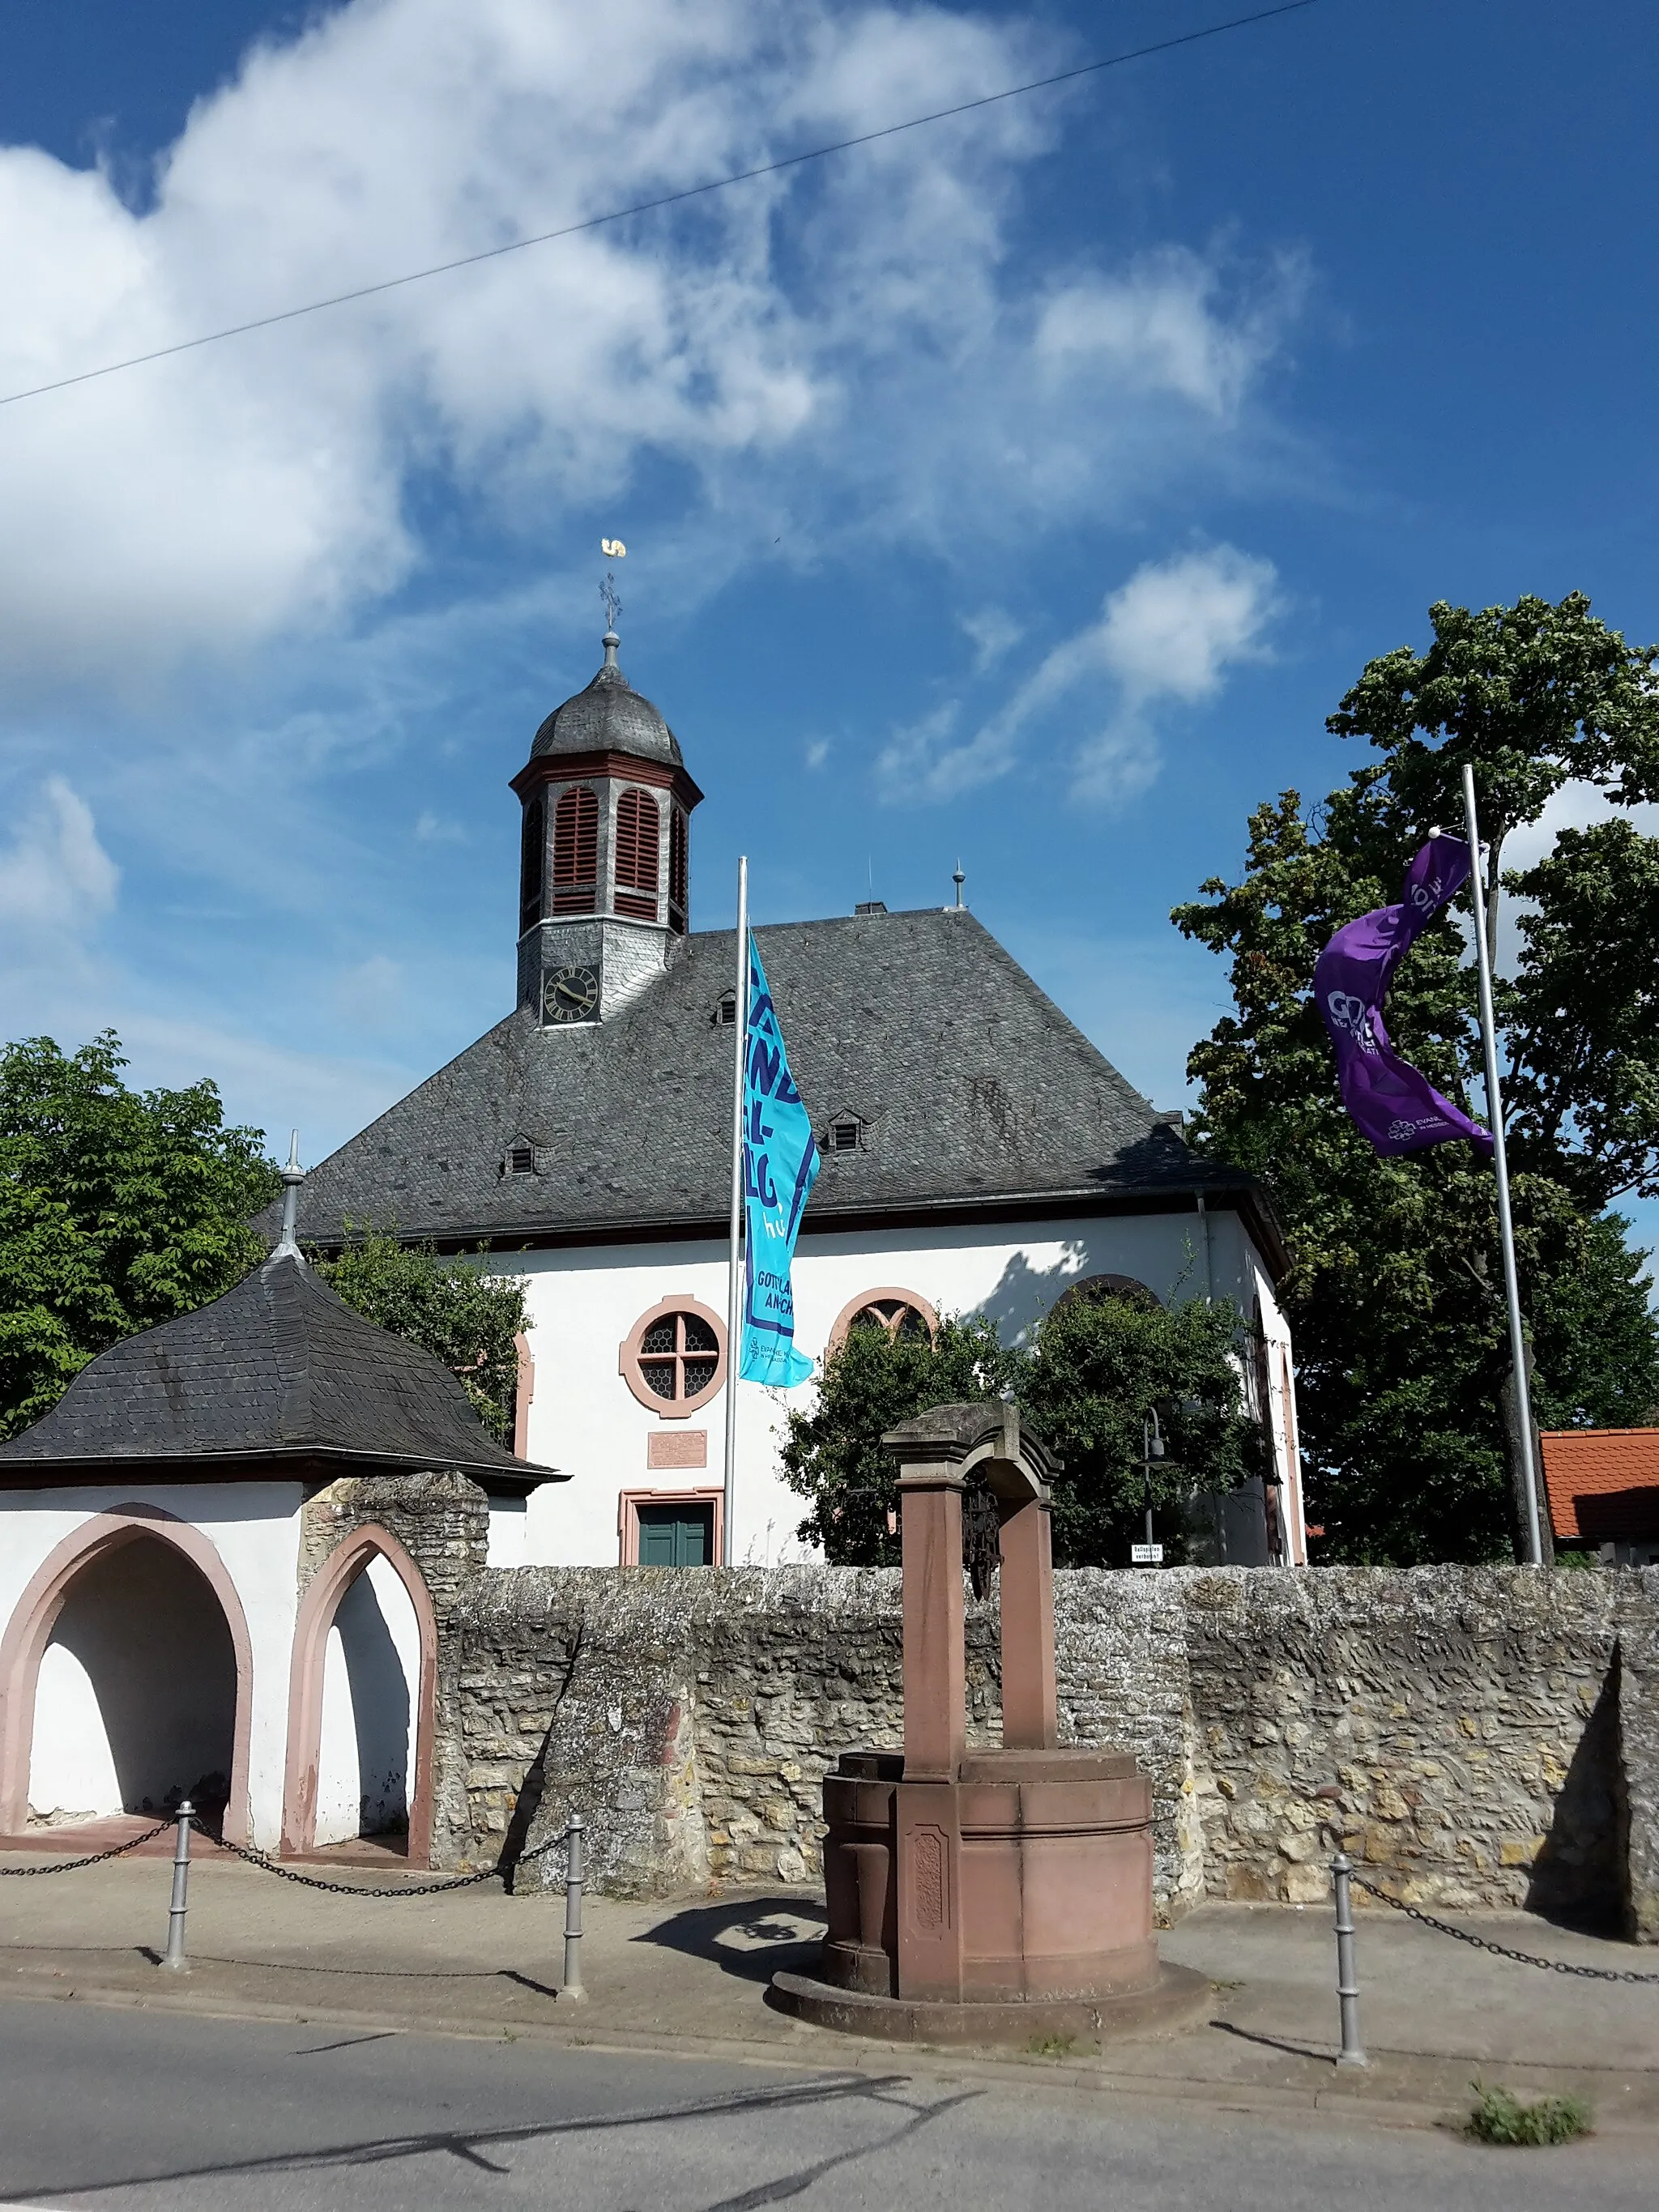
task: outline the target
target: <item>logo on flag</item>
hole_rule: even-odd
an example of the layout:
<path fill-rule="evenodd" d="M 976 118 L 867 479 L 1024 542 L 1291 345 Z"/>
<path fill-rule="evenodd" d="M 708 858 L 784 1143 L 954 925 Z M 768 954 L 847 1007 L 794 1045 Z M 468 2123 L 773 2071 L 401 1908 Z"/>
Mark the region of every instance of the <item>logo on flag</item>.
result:
<path fill-rule="evenodd" d="M 813 1363 L 794 1349 L 791 1267 L 802 1213 L 821 1164 L 808 1115 L 791 1077 L 785 1045 L 752 933 L 749 939 L 749 987 L 744 1048 L 743 1163 L 745 1220 L 745 1279 L 738 1377 L 788 1389 L 809 1378 Z"/>

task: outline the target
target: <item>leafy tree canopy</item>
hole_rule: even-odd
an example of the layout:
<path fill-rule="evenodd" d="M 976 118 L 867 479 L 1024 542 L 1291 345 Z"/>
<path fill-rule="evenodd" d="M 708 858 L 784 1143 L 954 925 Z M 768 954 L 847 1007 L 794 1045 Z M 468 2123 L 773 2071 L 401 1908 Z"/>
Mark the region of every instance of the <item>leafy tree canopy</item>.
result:
<path fill-rule="evenodd" d="M 79 1370 L 114 1340 L 196 1308 L 232 1286 L 264 1253 L 246 1222 L 280 1188 L 259 1131 L 225 1126 L 217 1088 L 206 1079 L 183 1090 L 130 1091 L 119 1073 L 126 1064 L 112 1031 L 67 1055 L 47 1036 L 0 1048 L 0 1435 L 11 1436 L 48 1412 Z"/>
<path fill-rule="evenodd" d="M 782 1461 L 787 1481 L 811 1504 L 799 1533 L 839 1564 L 897 1564 L 900 1546 L 886 1519 L 896 1502 L 895 1463 L 880 1437 L 900 1422 L 937 1404 L 1012 1395 L 1065 1467 L 1054 1484 L 1054 1553 L 1060 1565 L 1124 1565 L 1140 1529 L 1146 1496 L 1143 1422 L 1156 1409 L 1167 1443 L 1167 1457 L 1152 1475 L 1152 1494 L 1165 1542 L 1179 1550 L 1182 1519 L 1168 1511 L 1193 1489 L 1227 1489 L 1256 1468 L 1257 1428 L 1244 1409 L 1238 1354 L 1243 1343 L 1239 1315 L 1229 1303 L 1195 1301 L 1164 1309 L 1151 1300 L 1064 1298 L 1040 1324 L 1030 1346 L 1006 1346 L 984 1316 L 943 1317 L 933 1342 L 890 1338 L 881 1327 L 857 1324 L 824 1364 L 811 1410 L 790 1410 Z"/>
<path fill-rule="evenodd" d="M 1284 1296 L 1296 1330 L 1310 1518 L 1328 1527 L 1327 1557 L 1377 1560 L 1483 1558 L 1502 1551 L 1511 1521 L 1498 1397 L 1508 1362 L 1492 1174 L 1462 1145 L 1390 1161 L 1377 1160 L 1340 1107 L 1333 1057 L 1310 989 L 1315 958 L 1336 927 L 1397 896 L 1405 864 L 1431 824 L 1457 823 L 1456 772 L 1474 758 L 1492 855 L 1571 776 L 1588 776 L 1621 803 L 1651 796 L 1659 780 L 1652 648 L 1629 649 L 1577 596 L 1483 612 L 1436 606 L 1432 647 L 1372 661 L 1330 724 L 1340 735 L 1366 734 L 1386 758 L 1360 769 L 1310 817 L 1291 791 L 1251 816 L 1246 872 L 1237 884 L 1215 878 L 1173 916 L 1182 931 L 1230 960 L 1234 1008 L 1192 1052 L 1188 1072 L 1201 1086 L 1194 1141 L 1261 1176 L 1285 1223 L 1292 1262 Z M 1653 963 L 1643 956 L 1659 905 L 1659 842 L 1618 822 L 1560 836 L 1548 860 L 1508 884 L 1536 904 L 1521 921 L 1522 960 L 1502 994 L 1510 1063 L 1505 1078 L 1521 1280 L 1536 1357 L 1535 1411 L 1543 1426 L 1639 1422 L 1659 1398 L 1659 1340 L 1641 1267 L 1608 1203 L 1625 1191 L 1654 1189 L 1658 1171 Z M 1459 916 L 1445 914 L 1419 940 L 1390 988 L 1388 1026 L 1401 1051 L 1466 1108 L 1481 1073 L 1474 981 Z"/>
<path fill-rule="evenodd" d="M 457 1374 L 487 1431 L 500 1442 L 509 1439 L 518 1376 L 517 1336 L 529 1328 L 521 1279 L 491 1276 L 484 1271 L 483 1259 L 442 1260 L 430 1245 L 405 1246 L 390 1233 L 358 1230 L 337 1257 L 315 1259 L 317 1272 L 343 1301 L 377 1325 L 425 1348 Z"/>

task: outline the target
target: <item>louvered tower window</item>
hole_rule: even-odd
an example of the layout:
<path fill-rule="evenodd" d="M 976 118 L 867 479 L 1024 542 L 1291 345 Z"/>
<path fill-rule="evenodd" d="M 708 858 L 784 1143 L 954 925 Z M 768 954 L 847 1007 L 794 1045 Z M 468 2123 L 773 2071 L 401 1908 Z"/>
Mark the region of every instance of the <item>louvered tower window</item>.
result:
<path fill-rule="evenodd" d="M 545 802 L 544 795 L 538 793 L 524 809 L 521 841 L 521 892 L 520 935 L 536 926 L 542 917 L 545 870 Z"/>
<path fill-rule="evenodd" d="M 553 909 L 556 914 L 577 914 L 594 911 L 598 900 L 598 860 L 599 804 L 593 791 L 576 786 L 561 793 L 555 811 L 553 845 Z"/>
<path fill-rule="evenodd" d="M 619 914 L 654 922 L 658 918 L 659 815 L 656 801 L 649 793 L 636 788 L 623 792 L 617 808 L 615 908 Z"/>
<path fill-rule="evenodd" d="M 669 899 L 671 927 L 682 934 L 688 927 L 689 839 L 687 817 L 679 807 L 671 809 L 669 862 Z"/>

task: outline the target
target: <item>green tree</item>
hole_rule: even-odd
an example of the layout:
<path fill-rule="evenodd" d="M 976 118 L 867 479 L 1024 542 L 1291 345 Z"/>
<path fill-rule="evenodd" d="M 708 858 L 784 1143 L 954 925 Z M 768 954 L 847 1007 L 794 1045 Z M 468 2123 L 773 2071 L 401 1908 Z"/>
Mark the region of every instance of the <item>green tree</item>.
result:
<path fill-rule="evenodd" d="M 386 1232 L 356 1230 L 337 1256 L 315 1258 L 316 1270 L 342 1299 L 378 1326 L 424 1347 L 457 1375 L 485 1427 L 499 1442 L 509 1438 L 518 1376 L 517 1336 L 529 1328 L 521 1279 L 488 1274 L 482 1249 L 476 1259 L 442 1260 L 430 1244 L 408 1246 Z"/>
<path fill-rule="evenodd" d="M 1368 735 L 1386 760 L 1358 770 L 1310 820 L 1292 791 L 1251 816 L 1246 874 L 1237 884 L 1216 878 L 1173 917 L 1182 931 L 1230 960 L 1234 1008 L 1193 1051 L 1188 1069 L 1202 1088 L 1194 1141 L 1261 1177 L 1286 1229 L 1291 1267 L 1283 1293 L 1296 1329 L 1310 1517 L 1328 1527 L 1327 1556 L 1356 1559 L 1469 1559 L 1497 1555 L 1514 1529 L 1499 1401 L 1508 1364 L 1492 1176 L 1465 1146 L 1382 1162 L 1355 1133 L 1337 1097 L 1334 1060 L 1310 989 L 1317 952 L 1342 922 L 1396 897 L 1406 862 L 1431 823 L 1455 823 L 1462 760 L 1476 761 L 1496 916 L 1500 847 L 1571 777 L 1586 777 L 1621 804 L 1652 795 L 1656 782 L 1654 650 L 1629 648 L 1574 594 L 1557 607 L 1529 599 L 1510 610 L 1432 609 L 1435 644 L 1421 657 L 1406 648 L 1371 663 L 1329 726 L 1340 735 Z M 1654 1186 L 1656 1124 L 1651 938 L 1659 846 L 1620 822 L 1559 838 L 1551 859 L 1509 884 L 1537 903 L 1522 921 L 1520 969 L 1503 992 L 1520 1274 L 1538 1366 L 1534 1407 L 1543 1425 L 1638 1422 L 1659 1396 L 1659 1343 L 1644 1276 L 1609 1200 Z M 1457 916 L 1444 915 L 1425 933 L 1395 976 L 1387 1014 L 1401 1052 L 1466 1108 L 1481 1076 L 1473 976 Z"/>
<path fill-rule="evenodd" d="M 1572 592 L 1557 604 L 1527 595 L 1510 606 L 1474 611 L 1438 602 L 1429 610 L 1433 641 L 1422 654 L 1406 645 L 1370 661 L 1326 725 L 1334 735 L 1364 738 L 1386 757 L 1388 809 L 1397 834 L 1414 847 L 1432 823 L 1461 830 L 1463 820 L 1461 775 L 1466 762 L 1475 769 L 1482 838 L 1486 844 L 1490 949 L 1495 962 L 1503 846 L 1510 831 L 1536 819 L 1551 797 L 1571 780 L 1588 781 L 1625 805 L 1659 798 L 1659 646 L 1633 647 L 1593 615 L 1588 596 Z"/>
<path fill-rule="evenodd" d="M 1023 1376 L 1024 1355 L 1003 1346 L 988 1319 L 942 1316 L 933 1339 L 890 1336 L 883 1327 L 857 1322 L 824 1362 L 808 1409 L 789 1408 L 781 1462 L 787 1483 L 810 1504 L 798 1531 L 802 1540 L 817 1545 L 834 1564 L 898 1564 L 898 1539 L 887 1529 L 887 1510 L 896 1504 L 895 1462 L 881 1443 L 881 1436 L 899 1423 L 936 1405 L 1000 1397 Z"/>
<path fill-rule="evenodd" d="M 10 1436 L 49 1412 L 78 1370 L 112 1341 L 201 1305 L 233 1285 L 264 1251 L 246 1222 L 281 1188 L 258 1130 L 224 1126 L 220 1095 L 211 1082 L 136 1093 L 125 1085 L 119 1040 L 108 1031 L 68 1055 L 46 1036 L 0 1048 L 0 1434 Z"/>
<path fill-rule="evenodd" d="M 1244 1343 L 1238 1314 L 1230 1303 L 1197 1300 L 1165 1310 L 1152 1300 L 1064 1298 L 1040 1324 L 1029 1347 L 1005 1346 L 985 1316 L 942 1317 L 934 1341 L 891 1337 L 878 1325 L 855 1325 L 824 1364 L 810 1410 L 790 1410 L 782 1462 L 786 1480 L 811 1505 L 798 1533 L 838 1564 L 896 1564 L 900 1547 L 887 1516 L 896 1504 L 895 1462 L 879 1441 L 896 1424 L 937 1404 L 1012 1395 L 1063 1466 L 1053 1490 L 1055 1559 L 1063 1565 L 1124 1565 L 1144 1514 L 1143 1422 L 1156 1409 L 1168 1444 L 1168 1462 L 1153 1475 L 1154 1504 L 1166 1512 L 1161 1532 L 1179 1548 L 1181 1517 L 1167 1511 L 1194 1488 L 1229 1488 L 1257 1467 L 1257 1426 L 1244 1410 L 1238 1355 Z"/>
<path fill-rule="evenodd" d="M 1037 1431 L 1065 1463 L 1054 1485 L 1053 1529 L 1055 1560 L 1064 1565 L 1125 1565 L 1132 1542 L 1141 1539 L 1149 1486 L 1155 1511 L 1155 1529 L 1172 1565 L 1185 1548 L 1182 1502 L 1192 1491 L 1228 1491 L 1261 1468 L 1260 1428 L 1245 1407 L 1240 1365 L 1247 1342 L 1240 1314 L 1230 1300 L 1190 1300 L 1165 1308 L 1152 1298 L 1065 1297 L 1040 1322 L 1020 1397 Z M 1146 1420 L 1157 1413 L 1167 1453 L 1148 1478 L 1144 1458 Z"/>

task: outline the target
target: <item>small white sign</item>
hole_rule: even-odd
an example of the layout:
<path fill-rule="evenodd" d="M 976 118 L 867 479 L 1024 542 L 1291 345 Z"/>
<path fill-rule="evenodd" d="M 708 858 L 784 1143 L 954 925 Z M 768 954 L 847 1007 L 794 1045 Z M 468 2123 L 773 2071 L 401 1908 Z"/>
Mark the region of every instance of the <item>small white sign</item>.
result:
<path fill-rule="evenodd" d="M 1132 1564 L 1135 1565 L 1162 1565 L 1164 1559 L 1164 1547 L 1160 1544 L 1136 1543 L 1132 1545 Z"/>

